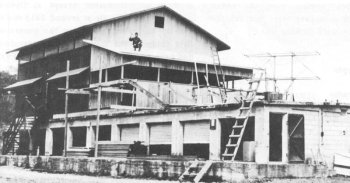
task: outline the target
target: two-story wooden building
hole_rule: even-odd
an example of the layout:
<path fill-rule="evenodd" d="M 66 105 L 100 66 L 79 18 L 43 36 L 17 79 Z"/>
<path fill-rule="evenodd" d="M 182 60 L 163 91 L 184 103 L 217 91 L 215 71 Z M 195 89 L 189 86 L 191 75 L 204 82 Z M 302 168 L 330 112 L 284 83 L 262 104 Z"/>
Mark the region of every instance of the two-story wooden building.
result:
<path fill-rule="evenodd" d="M 228 45 L 189 20 L 166 6 L 163 6 L 114 18 L 84 26 L 11 51 L 18 51 L 18 82 L 6 88 L 15 92 L 17 97 L 17 110 L 21 111 L 30 102 L 36 112 L 27 112 L 26 116 L 36 115 L 35 134 L 33 138 L 34 149 L 39 146 L 42 155 L 62 155 L 64 147 L 64 133 L 66 116 L 68 121 L 67 138 L 67 147 L 69 152 L 83 152 L 94 147 L 97 121 L 98 95 L 97 89 L 101 87 L 101 96 L 99 116 L 99 144 L 122 144 L 140 141 L 148 148 L 147 155 L 190 155 L 208 159 L 219 160 L 226 156 L 232 157 L 233 152 L 226 149 L 239 145 L 236 160 L 246 160 L 267 163 L 272 160 L 286 163 L 296 161 L 304 161 L 308 158 L 315 159 L 319 153 L 329 160 L 335 152 L 350 150 L 349 138 L 350 126 L 348 119 L 348 105 L 338 105 L 279 101 L 262 100 L 256 101 L 254 89 L 244 92 L 235 90 L 235 80 L 252 79 L 253 69 L 222 65 L 215 62 L 217 52 L 230 49 Z M 128 37 L 137 32 L 142 42 L 142 49 L 135 51 Z M 244 94 L 253 92 L 254 105 L 242 106 Z M 69 93 L 68 102 L 68 116 L 65 113 L 65 92 Z M 232 128 L 243 128 L 241 135 L 232 133 Z M 69 90 L 62 90 L 66 85 L 66 77 L 69 76 Z M 241 115 L 244 110 L 249 110 L 248 116 Z M 243 125 L 235 124 L 241 119 L 245 121 Z M 240 142 L 232 143 L 231 140 L 237 137 Z M 245 149 L 243 146 L 244 141 L 250 141 Z M 340 147 L 337 142 L 347 143 Z M 244 154 L 250 153 L 249 157 L 244 158 Z M 66 64 L 69 59 L 69 72 Z"/>

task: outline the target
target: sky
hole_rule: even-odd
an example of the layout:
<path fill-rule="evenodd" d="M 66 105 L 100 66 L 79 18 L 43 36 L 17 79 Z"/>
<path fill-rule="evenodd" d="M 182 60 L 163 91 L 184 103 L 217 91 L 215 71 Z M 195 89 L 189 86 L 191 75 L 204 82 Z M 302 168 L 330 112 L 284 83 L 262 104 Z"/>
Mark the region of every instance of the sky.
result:
<path fill-rule="evenodd" d="M 295 81 L 290 91 L 295 94 L 295 99 L 301 101 L 311 101 L 318 102 L 338 100 L 342 103 L 350 103 L 350 66 L 349 62 L 350 36 L 350 2 L 340 1 L 295 1 L 287 2 L 270 0 L 266 1 L 251 0 L 225 1 L 221 0 L 211 1 L 184 1 L 157 0 L 144 2 L 140 0 L 121 1 L 115 0 L 63 0 L 59 1 L 45 0 L 0 0 L 0 69 L 15 74 L 17 70 L 16 53 L 5 54 L 8 51 L 83 25 L 125 14 L 162 5 L 166 5 L 194 22 L 231 46 L 230 50 L 220 52 L 220 57 L 223 64 L 245 67 L 264 68 L 271 77 L 273 63 L 271 59 L 265 58 L 250 58 L 243 56 L 247 54 L 305 52 L 319 52 L 319 56 L 295 57 L 294 76 L 303 77 L 319 76 L 321 80 L 303 81 Z M 290 76 L 290 58 L 277 58 L 276 63 L 276 77 L 283 77 Z M 278 90 L 283 93 L 290 83 L 286 81 L 279 81 Z M 271 87 L 273 83 L 269 83 L 267 87 Z"/>

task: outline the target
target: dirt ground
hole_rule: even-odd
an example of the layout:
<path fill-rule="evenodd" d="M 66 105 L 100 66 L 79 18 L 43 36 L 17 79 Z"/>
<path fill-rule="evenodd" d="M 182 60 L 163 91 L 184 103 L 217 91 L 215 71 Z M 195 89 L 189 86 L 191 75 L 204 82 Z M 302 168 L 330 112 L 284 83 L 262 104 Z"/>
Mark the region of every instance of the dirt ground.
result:
<path fill-rule="evenodd" d="M 254 181 L 247 181 L 247 183 L 350 183 L 350 178 L 340 177 L 334 177 L 330 178 L 318 178 L 300 179 L 274 179 Z"/>
<path fill-rule="evenodd" d="M 42 172 L 38 172 L 32 171 L 28 169 L 24 169 L 19 167 L 0 166 L 0 183 L 147 183 L 151 182 L 160 183 L 176 183 L 176 181 L 164 181 L 152 180 L 130 179 L 119 179 L 107 177 L 97 177 L 80 175 L 68 174 L 54 174 Z"/>
<path fill-rule="evenodd" d="M 108 177 L 97 177 L 80 175 L 68 174 L 56 174 L 41 172 L 32 171 L 28 169 L 24 169 L 19 167 L 0 166 L 0 183 L 79 183 L 122 183 L 158 183 L 179 183 L 176 181 L 165 181 L 146 179 L 130 179 L 122 178 L 120 179 Z M 347 178 L 343 177 L 334 177 L 332 178 L 324 178 L 302 179 L 279 179 L 251 180 L 247 180 L 243 183 L 350 183 L 350 177 Z"/>

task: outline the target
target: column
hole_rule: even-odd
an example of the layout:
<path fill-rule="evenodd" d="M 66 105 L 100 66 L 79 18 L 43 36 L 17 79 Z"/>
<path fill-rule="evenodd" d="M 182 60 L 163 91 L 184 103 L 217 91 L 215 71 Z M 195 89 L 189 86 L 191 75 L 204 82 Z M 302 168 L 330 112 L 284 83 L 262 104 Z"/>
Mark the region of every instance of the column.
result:
<path fill-rule="evenodd" d="M 67 130 L 67 150 L 73 146 L 73 135 L 70 127 L 68 127 Z"/>
<path fill-rule="evenodd" d="M 149 155 L 149 129 L 147 123 L 143 122 L 140 122 L 139 131 L 139 138 L 142 142 L 143 139 L 143 143 L 146 147 L 147 145 L 147 155 Z"/>
<path fill-rule="evenodd" d="M 51 129 L 50 128 L 46 128 L 45 143 L 45 155 L 52 155 L 53 143 L 53 134 Z"/>
<path fill-rule="evenodd" d="M 114 141 L 118 141 L 122 140 L 120 138 L 120 129 L 119 125 L 115 124 L 111 125 L 111 133 L 112 131 L 111 136 L 111 141 L 116 142 Z"/>
<path fill-rule="evenodd" d="M 91 126 L 87 126 L 87 127 L 86 131 L 87 129 L 86 137 L 86 147 L 89 148 L 93 147 L 92 140 L 92 134 L 93 136 L 92 127 Z"/>
<path fill-rule="evenodd" d="M 288 125 L 288 114 L 284 114 L 282 120 L 282 162 L 284 163 L 288 163 L 288 154 L 289 150 L 288 148 L 289 144 L 289 140 Z"/>
<path fill-rule="evenodd" d="M 171 147 L 171 154 L 177 156 L 183 155 L 183 126 L 179 120 L 173 120 L 172 122 Z"/>
<path fill-rule="evenodd" d="M 269 161 L 269 111 L 264 107 L 260 107 L 262 108 L 257 108 L 255 112 L 255 138 L 256 142 L 255 161 L 258 163 L 268 163 Z"/>
<path fill-rule="evenodd" d="M 210 126 L 211 128 L 209 134 L 209 153 L 210 151 L 209 158 L 211 160 L 220 160 L 221 156 L 221 124 L 219 120 L 220 119 L 211 119 L 210 122 L 211 123 Z"/>

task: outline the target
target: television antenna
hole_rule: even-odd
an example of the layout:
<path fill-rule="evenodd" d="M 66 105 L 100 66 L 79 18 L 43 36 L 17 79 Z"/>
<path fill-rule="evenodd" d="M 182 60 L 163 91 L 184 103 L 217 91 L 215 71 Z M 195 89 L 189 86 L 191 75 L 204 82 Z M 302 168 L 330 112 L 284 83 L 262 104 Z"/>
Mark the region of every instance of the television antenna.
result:
<path fill-rule="evenodd" d="M 286 99 L 288 96 L 289 91 L 293 84 L 295 80 L 317 80 L 321 79 L 317 76 L 311 77 L 295 77 L 294 74 L 294 67 L 295 57 L 313 56 L 317 56 L 321 54 L 318 52 L 288 52 L 286 53 L 271 53 L 253 54 L 249 54 L 243 55 L 249 58 L 255 57 L 256 58 L 272 58 L 273 60 L 273 77 L 267 77 L 266 74 L 266 69 L 265 72 L 265 78 L 263 78 L 265 81 L 266 87 L 267 89 L 267 81 L 273 81 L 274 83 L 274 92 L 277 92 L 277 81 L 280 80 L 290 81 L 290 83 L 286 90 Z M 290 77 L 276 77 L 276 59 L 281 57 L 290 57 Z M 311 72 L 312 72 L 307 66 L 303 64 L 303 66 Z M 269 62 L 270 60 L 266 61 Z"/>

